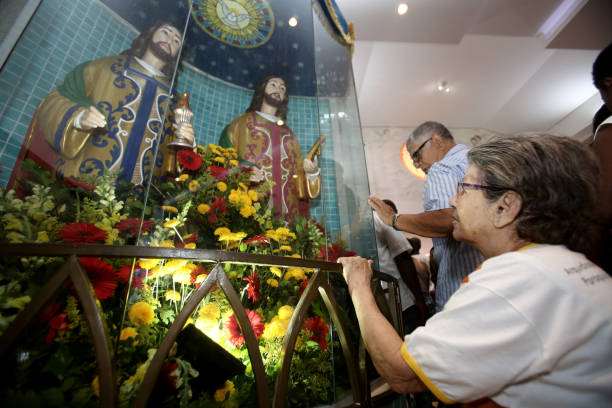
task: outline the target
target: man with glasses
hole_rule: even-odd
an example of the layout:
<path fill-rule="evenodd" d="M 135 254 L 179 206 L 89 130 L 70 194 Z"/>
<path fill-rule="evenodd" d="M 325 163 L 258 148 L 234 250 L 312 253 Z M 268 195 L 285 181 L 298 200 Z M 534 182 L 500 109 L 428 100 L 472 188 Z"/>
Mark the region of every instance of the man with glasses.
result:
<path fill-rule="evenodd" d="M 470 273 L 442 310 L 413 332 L 402 339 L 377 308 L 371 289 L 371 261 L 358 257 L 338 259 L 354 305 L 363 339 L 378 371 L 396 392 L 404 393 L 430 389 L 445 405 L 460 402 L 472 407 L 612 407 L 612 278 L 583 255 L 598 237 L 594 209 L 598 199 L 599 168 L 596 156 L 586 145 L 570 138 L 542 135 L 498 139 L 473 148 L 468 154 L 469 166 L 452 200 L 453 237 L 479 249 L 486 259 L 478 269 Z"/>
<path fill-rule="evenodd" d="M 482 255 L 468 244 L 457 242 L 451 236 L 453 228 L 452 210 L 448 201 L 455 195 L 457 183 L 461 181 L 468 166 L 467 158 L 468 146 L 456 144 L 449 130 L 441 123 L 429 121 L 417 127 L 411 134 L 406 144 L 416 167 L 422 169 L 427 175 L 424 188 L 423 199 L 424 212 L 416 214 L 396 214 L 379 198 L 373 196 L 367 201 L 385 223 L 396 229 L 418 235 L 433 238 L 434 258 L 439 266 L 435 292 L 436 312 L 441 311 L 447 300 L 457 289 L 463 279 L 483 261 Z"/>

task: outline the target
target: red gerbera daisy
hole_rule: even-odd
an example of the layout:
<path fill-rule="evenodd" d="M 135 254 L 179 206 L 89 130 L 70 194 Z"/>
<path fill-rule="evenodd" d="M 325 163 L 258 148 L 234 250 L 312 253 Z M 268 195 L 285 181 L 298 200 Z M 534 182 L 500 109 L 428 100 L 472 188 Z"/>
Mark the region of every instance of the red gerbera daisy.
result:
<path fill-rule="evenodd" d="M 132 281 L 132 286 L 138 288 L 142 288 L 143 284 L 144 274 L 145 276 L 145 270 L 139 267 L 138 263 L 134 269 Z M 118 282 L 125 283 L 129 282 L 130 274 L 132 269 L 130 265 L 124 265 L 117 270 L 117 276 Z"/>
<path fill-rule="evenodd" d="M 114 226 L 121 232 L 127 231 L 133 235 L 137 234 L 140 224 L 140 218 L 128 218 L 121 221 Z M 150 220 L 143 220 L 142 231 L 147 232 L 154 226 L 154 222 Z"/>
<path fill-rule="evenodd" d="M 259 291 L 260 289 L 260 285 L 256 269 L 255 271 L 254 269 L 251 276 L 244 277 L 243 280 L 249 282 L 247 289 L 248 293 L 248 298 L 252 300 L 254 303 L 262 299 L 262 297 Z"/>
<path fill-rule="evenodd" d="M 309 282 L 309 279 L 305 279 L 307 280 L 302 281 L 298 296 L 301 297 Z"/>
<path fill-rule="evenodd" d="M 68 322 L 66 320 L 68 313 L 64 312 L 55 316 L 49 320 L 49 331 L 47 335 L 45 340 L 46 344 L 50 344 L 55 337 L 57 331 L 67 331 L 69 326 Z"/>
<path fill-rule="evenodd" d="M 241 347 L 244 344 L 245 340 L 236 318 L 235 315 L 231 315 L 226 321 L 225 325 L 230 336 L 229 341 L 237 347 Z M 247 316 L 254 331 L 257 340 L 259 339 L 263 333 L 265 327 L 262 321 L 262 317 L 255 311 L 245 309 Z"/>
<path fill-rule="evenodd" d="M 321 318 L 320 316 L 316 316 L 307 319 L 304 324 L 302 328 L 312 332 L 312 335 L 309 340 L 317 342 L 323 350 L 327 349 L 326 337 L 329 331 L 329 328 Z"/>
<path fill-rule="evenodd" d="M 83 222 L 75 222 L 65 225 L 60 231 L 61 236 L 67 243 L 97 243 L 104 242 L 107 237 L 107 232 L 94 226 L 95 225 Z"/>
<path fill-rule="evenodd" d="M 222 167 L 214 165 L 210 165 L 208 168 L 210 171 L 211 176 L 215 178 L 216 179 L 225 179 L 228 174 L 228 170 Z"/>
<path fill-rule="evenodd" d="M 175 389 L 177 388 L 178 375 L 176 375 L 176 369 L 179 367 L 177 362 L 172 363 L 168 363 L 164 362 L 161 369 L 161 373 L 166 382 Z"/>
<path fill-rule="evenodd" d="M 227 210 L 227 206 L 225 200 L 221 197 L 215 196 L 215 199 L 213 203 L 211 203 L 209 213 L 208 219 L 209 223 L 213 224 L 217 222 L 217 217 L 224 215 Z"/>
<path fill-rule="evenodd" d="M 202 163 L 202 157 L 199 155 L 188 149 L 183 149 L 177 153 L 178 162 L 182 168 L 189 171 L 193 171 L 197 170 L 201 167 Z"/>
<path fill-rule="evenodd" d="M 81 258 L 80 261 L 87 273 L 98 299 L 103 300 L 112 296 L 117 286 L 118 277 L 112 266 L 106 262 L 97 258 Z"/>

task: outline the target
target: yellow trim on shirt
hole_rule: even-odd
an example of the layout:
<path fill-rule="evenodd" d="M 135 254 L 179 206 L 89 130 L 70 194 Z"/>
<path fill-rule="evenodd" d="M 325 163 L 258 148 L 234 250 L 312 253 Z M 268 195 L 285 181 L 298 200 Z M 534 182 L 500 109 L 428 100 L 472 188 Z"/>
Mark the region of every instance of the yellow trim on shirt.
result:
<path fill-rule="evenodd" d="M 455 402 L 446 396 L 427 376 L 423 371 L 418 364 L 409 353 L 406 348 L 405 341 L 401 350 L 401 354 L 403 358 L 409 366 L 419 378 L 432 393 L 441 401 L 445 404 L 455 404 Z"/>
<path fill-rule="evenodd" d="M 531 243 L 529 244 L 528 244 L 518 249 L 517 248 L 517 252 L 522 251 L 535 246 L 540 245 L 536 243 Z"/>

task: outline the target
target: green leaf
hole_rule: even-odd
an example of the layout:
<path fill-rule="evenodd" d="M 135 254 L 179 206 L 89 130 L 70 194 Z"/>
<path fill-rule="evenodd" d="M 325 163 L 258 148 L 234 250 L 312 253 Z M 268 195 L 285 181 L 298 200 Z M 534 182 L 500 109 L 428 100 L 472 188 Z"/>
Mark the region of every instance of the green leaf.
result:
<path fill-rule="evenodd" d="M 65 403 L 63 394 L 59 388 L 49 388 L 42 391 L 41 395 L 45 401 L 45 406 L 50 407 L 65 407 Z"/>

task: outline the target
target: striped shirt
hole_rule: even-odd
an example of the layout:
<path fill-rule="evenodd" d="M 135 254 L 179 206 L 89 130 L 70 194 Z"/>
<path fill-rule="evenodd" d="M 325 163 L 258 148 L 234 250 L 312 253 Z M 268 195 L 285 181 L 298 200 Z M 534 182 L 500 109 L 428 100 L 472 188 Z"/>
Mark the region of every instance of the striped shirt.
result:
<path fill-rule="evenodd" d="M 459 242 L 450 237 L 448 238 L 433 238 L 434 252 L 434 258 L 438 265 L 438 276 L 435 291 L 436 311 L 441 311 L 448 299 L 458 288 L 465 277 L 484 261 L 484 257 L 477 250 L 465 243 Z M 450 208 L 449 200 L 456 194 L 458 182 L 462 181 L 468 166 L 467 153 L 469 149 L 464 145 L 458 144 L 449 150 L 443 159 L 433 164 L 430 168 L 424 185 L 423 204 L 425 211 L 432 211 Z"/>

